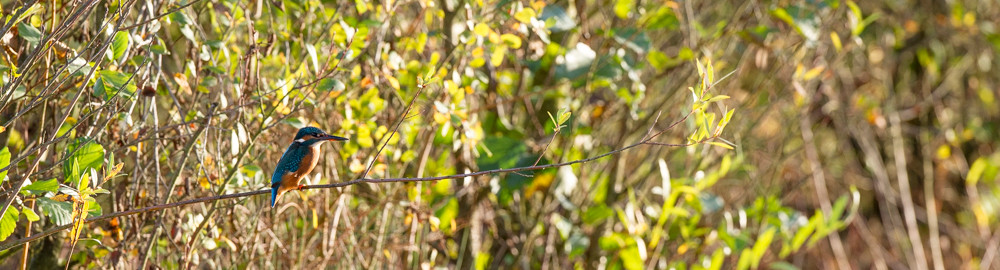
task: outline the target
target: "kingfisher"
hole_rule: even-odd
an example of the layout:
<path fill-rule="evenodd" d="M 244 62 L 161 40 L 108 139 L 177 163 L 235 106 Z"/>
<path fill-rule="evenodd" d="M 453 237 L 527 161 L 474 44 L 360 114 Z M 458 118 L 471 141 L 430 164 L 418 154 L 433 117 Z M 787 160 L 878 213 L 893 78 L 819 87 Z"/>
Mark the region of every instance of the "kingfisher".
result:
<path fill-rule="evenodd" d="M 271 207 L 273 208 L 276 202 L 281 195 L 290 190 L 296 189 L 300 190 L 305 186 L 299 184 L 299 181 L 313 170 L 318 162 L 320 145 L 327 141 L 344 141 L 348 140 L 347 138 L 330 135 L 318 128 L 314 127 L 305 127 L 299 129 L 290 146 L 286 149 L 275 168 L 272 176 Z"/>

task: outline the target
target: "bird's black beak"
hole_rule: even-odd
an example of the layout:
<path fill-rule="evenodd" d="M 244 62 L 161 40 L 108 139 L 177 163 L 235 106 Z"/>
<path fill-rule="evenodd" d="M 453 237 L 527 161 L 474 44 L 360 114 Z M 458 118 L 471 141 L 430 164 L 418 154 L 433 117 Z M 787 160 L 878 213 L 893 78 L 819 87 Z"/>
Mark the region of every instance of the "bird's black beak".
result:
<path fill-rule="evenodd" d="M 325 135 L 322 135 L 321 139 L 331 141 L 347 141 L 348 139 L 343 137 L 335 136 L 327 134 L 323 134 Z"/>

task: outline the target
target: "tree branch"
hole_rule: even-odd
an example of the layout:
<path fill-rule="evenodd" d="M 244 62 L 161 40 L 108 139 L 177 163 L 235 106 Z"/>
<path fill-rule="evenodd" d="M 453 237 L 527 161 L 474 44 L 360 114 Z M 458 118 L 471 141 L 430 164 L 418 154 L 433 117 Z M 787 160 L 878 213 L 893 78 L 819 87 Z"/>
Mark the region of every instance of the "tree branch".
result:
<path fill-rule="evenodd" d="M 533 166 L 490 170 L 469 173 L 431 177 L 401 178 L 384 178 L 380 179 L 360 178 L 345 182 L 317 185 L 304 186 L 302 190 L 313 189 L 323 189 L 336 188 L 365 183 L 421 182 L 463 178 L 491 174 L 512 173 L 524 171 L 532 171 L 566 166 L 594 161 L 605 157 L 623 152 L 642 145 L 659 146 L 683 146 L 700 144 L 718 137 L 712 136 L 703 140 L 686 144 L 677 145 L 654 142 L 652 140 L 686 119 L 692 113 L 688 113 L 681 119 L 662 130 L 644 138 L 630 145 L 595 156 L 589 158 L 553 164 L 537 165 Z M 220 200 L 240 198 L 270 193 L 270 189 L 263 189 L 254 191 L 199 198 L 113 213 L 87 219 L 87 224 L 119 217 L 172 208 L 193 204 L 207 202 L 212 202 Z M 55 227 L 29 237 L 10 241 L 0 244 L 0 250 L 7 250 L 70 228 L 72 224 Z"/>

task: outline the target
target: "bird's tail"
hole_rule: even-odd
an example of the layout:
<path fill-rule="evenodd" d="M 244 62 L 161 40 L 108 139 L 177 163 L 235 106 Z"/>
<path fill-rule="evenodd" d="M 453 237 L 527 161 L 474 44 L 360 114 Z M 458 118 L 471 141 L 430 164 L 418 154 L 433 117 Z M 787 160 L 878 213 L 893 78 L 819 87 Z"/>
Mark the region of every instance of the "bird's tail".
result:
<path fill-rule="evenodd" d="M 271 205 L 272 209 L 274 207 L 277 200 L 278 194 L 279 185 L 274 185 L 272 186 L 271 199 Z"/>

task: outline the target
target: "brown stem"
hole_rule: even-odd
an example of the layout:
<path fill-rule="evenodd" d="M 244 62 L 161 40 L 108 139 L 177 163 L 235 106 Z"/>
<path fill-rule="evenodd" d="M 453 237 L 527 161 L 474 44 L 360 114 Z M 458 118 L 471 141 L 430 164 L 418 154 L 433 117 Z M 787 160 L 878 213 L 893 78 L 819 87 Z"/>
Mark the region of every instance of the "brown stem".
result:
<path fill-rule="evenodd" d="M 304 186 L 301 190 L 338 188 L 363 183 L 423 182 L 450 179 L 458 179 L 483 175 L 539 170 L 566 166 L 594 161 L 612 155 L 616 154 L 644 145 L 654 145 L 661 146 L 665 144 L 650 142 L 658 136 L 686 119 L 690 114 L 672 124 L 668 128 L 630 145 L 595 156 L 589 158 L 559 163 L 524 167 L 488 170 L 469 173 L 431 177 L 403 178 L 391 178 L 373 179 L 361 178 L 345 182 L 328 184 Z M 270 189 L 260 190 L 215 196 L 205 197 L 129 210 L 104 215 L 87 219 L 84 223 L 91 223 L 106 220 L 113 218 L 132 215 L 178 207 L 191 204 L 238 198 L 270 193 Z M 71 224 L 55 227 L 30 237 L 13 240 L 0 244 L 0 250 L 5 250 L 31 242 L 63 230 L 70 228 Z M 709 140 L 707 139 L 697 142 L 701 143 Z"/>

